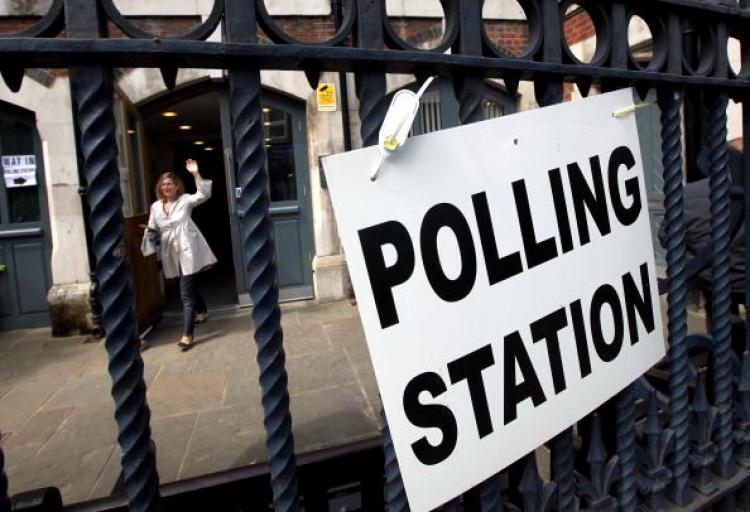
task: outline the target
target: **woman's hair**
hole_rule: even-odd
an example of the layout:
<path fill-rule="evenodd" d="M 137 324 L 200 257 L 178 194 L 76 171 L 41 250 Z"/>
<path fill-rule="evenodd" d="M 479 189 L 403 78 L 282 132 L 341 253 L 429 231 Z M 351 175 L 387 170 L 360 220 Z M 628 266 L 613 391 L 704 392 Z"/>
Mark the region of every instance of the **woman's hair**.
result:
<path fill-rule="evenodd" d="M 176 173 L 172 172 L 167 172 L 160 175 L 157 181 L 155 188 L 155 192 L 156 196 L 159 200 L 164 201 L 165 197 L 161 191 L 162 182 L 166 179 L 172 180 L 176 187 L 178 197 L 185 192 L 185 188 L 183 180 Z"/>

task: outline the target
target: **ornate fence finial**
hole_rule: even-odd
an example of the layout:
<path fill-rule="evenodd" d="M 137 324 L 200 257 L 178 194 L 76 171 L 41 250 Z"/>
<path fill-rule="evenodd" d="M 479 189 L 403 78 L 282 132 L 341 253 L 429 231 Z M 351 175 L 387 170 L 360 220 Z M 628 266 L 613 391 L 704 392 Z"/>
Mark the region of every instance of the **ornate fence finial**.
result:
<path fill-rule="evenodd" d="M 645 440 L 645 447 L 638 447 L 640 468 L 638 480 L 639 491 L 644 496 L 649 508 L 654 511 L 660 510 L 664 491 L 672 480 L 673 474 L 666 462 L 666 457 L 673 447 L 674 434 L 672 430 L 662 428 L 658 412 L 658 400 L 653 389 L 649 395 L 648 414 L 644 430 Z"/>
<path fill-rule="evenodd" d="M 519 486 L 519 490 L 522 497 L 523 504 L 522 508 L 509 504 L 508 509 L 514 512 L 546 512 L 554 503 L 553 498 L 557 490 L 557 484 L 554 482 L 550 482 L 544 485 L 539 473 L 536 461 L 536 456 L 535 452 L 531 452 L 522 459 L 523 469 L 523 474 Z"/>
<path fill-rule="evenodd" d="M 710 468 L 716 458 L 718 450 L 712 439 L 712 434 L 715 425 L 717 414 L 716 408 L 710 405 L 707 398 L 705 386 L 705 370 L 700 370 L 697 377 L 695 396 L 692 405 L 690 437 L 692 452 L 690 456 L 690 466 L 695 473 L 691 481 L 693 487 L 704 495 L 714 494 L 718 488 L 712 480 Z"/>
<path fill-rule="evenodd" d="M 602 438 L 601 427 L 601 421 L 598 413 L 593 413 L 592 418 L 592 424 L 591 437 L 587 460 L 590 469 L 588 478 L 576 471 L 579 495 L 586 501 L 587 507 L 581 510 L 585 512 L 592 512 L 616 510 L 618 505 L 617 501 L 610 493 L 612 487 L 618 476 L 618 465 L 619 461 L 616 455 L 607 460 L 607 452 Z"/>

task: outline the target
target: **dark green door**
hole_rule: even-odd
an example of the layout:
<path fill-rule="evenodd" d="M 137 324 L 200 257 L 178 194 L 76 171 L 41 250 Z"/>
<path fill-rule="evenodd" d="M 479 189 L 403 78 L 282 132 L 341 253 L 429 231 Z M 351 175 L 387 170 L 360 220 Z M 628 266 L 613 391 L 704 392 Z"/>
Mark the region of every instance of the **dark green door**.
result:
<path fill-rule="evenodd" d="M 50 286 L 50 247 L 41 145 L 35 127 L 35 119 L 31 113 L 0 101 L 0 170 L 3 175 L 0 185 L 0 330 L 33 327 L 49 324 L 46 296 Z"/>
<path fill-rule="evenodd" d="M 274 229 L 281 301 L 313 297 L 312 262 L 314 251 L 313 231 L 310 198 L 306 122 L 304 104 L 265 90 L 262 96 L 262 113 L 265 136 L 266 162 L 269 177 L 270 213 Z M 249 303 L 249 281 L 241 239 L 241 224 L 243 220 L 238 214 L 236 206 L 237 192 L 231 196 L 231 216 L 236 279 L 240 303 Z M 222 119 L 225 161 L 231 191 L 236 189 L 236 165 L 231 144 L 231 128 L 226 90 L 222 93 Z"/>

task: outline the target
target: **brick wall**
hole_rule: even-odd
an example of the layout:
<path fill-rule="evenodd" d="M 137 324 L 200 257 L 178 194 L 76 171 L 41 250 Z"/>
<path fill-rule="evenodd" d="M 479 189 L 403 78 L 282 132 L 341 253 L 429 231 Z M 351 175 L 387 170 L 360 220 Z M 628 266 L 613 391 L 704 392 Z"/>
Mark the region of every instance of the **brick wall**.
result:
<path fill-rule="evenodd" d="M 394 30 L 400 37 L 414 46 L 427 48 L 434 47 L 443 36 L 442 20 L 433 18 L 416 18 L 390 17 L 390 23 Z M 288 35 L 306 43 L 322 42 L 331 37 L 335 32 L 332 18 L 317 17 L 277 16 L 273 19 L 281 29 Z M 485 20 L 485 29 L 490 39 L 496 44 L 514 55 L 519 55 L 524 49 L 528 40 L 528 27 L 525 21 L 507 20 Z M 269 41 L 268 37 L 260 29 L 258 35 L 261 40 Z"/>
<path fill-rule="evenodd" d="M 524 21 L 510 20 L 485 20 L 484 25 L 488 38 L 496 45 L 514 55 L 520 55 L 524 50 L 528 42 L 529 36 L 528 24 Z"/>
<path fill-rule="evenodd" d="M 202 22 L 200 16 L 134 16 L 127 18 L 134 26 L 155 36 L 161 38 L 177 35 L 196 27 Z M 122 38 L 127 37 L 115 25 L 110 22 L 108 28 L 110 38 Z"/>
<path fill-rule="evenodd" d="M 199 25 L 201 20 L 199 16 L 172 16 L 168 17 L 158 16 L 138 16 L 127 18 L 133 25 L 158 37 L 166 37 L 178 34 Z M 30 27 L 39 21 L 40 17 L 36 16 L 8 16 L 6 17 L 0 17 L 0 33 L 13 33 L 22 31 Z M 120 38 L 125 37 L 121 31 L 111 23 L 107 24 L 111 38 Z M 65 37 L 64 31 L 57 37 Z"/>
<path fill-rule="evenodd" d="M 273 18 L 275 22 L 284 33 L 304 43 L 319 43 L 331 38 L 335 33 L 335 25 L 332 17 L 320 17 L 312 16 L 308 17 L 294 16 L 280 16 Z M 270 41 L 268 37 L 259 28 L 258 33 L 259 40 Z"/>
<path fill-rule="evenodd" d="M 5 17 L 0 17 L 0 33 L 13 33 L 22 31 L 30 27 L 41 18 L 37 16 L 9 16 Z"/>
<path fill-rule="evenodd" d="M 587 12 L 581 9 L 577 9 L 566 16 L 563 25 L 563 31 L 566 43 L 570 46 L 594 36 L 595 30 L 593 23 Z"/>

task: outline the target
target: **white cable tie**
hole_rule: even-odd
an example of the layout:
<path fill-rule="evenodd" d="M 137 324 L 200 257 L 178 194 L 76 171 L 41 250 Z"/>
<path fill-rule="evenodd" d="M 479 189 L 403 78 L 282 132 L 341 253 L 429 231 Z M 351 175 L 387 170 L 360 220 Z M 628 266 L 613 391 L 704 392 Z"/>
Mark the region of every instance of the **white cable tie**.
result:
<path fill-rule="evenodd" d="M 633 113 L 637 110 L 643 108 L 648 107 L 655 104 L 654 100 L 653 101 L 645 102 L 631 105 L 622 109 L 616 111 L 612 113 L 612 116 L 616 118 L 621 118 Z"/>

